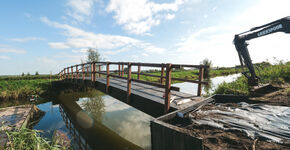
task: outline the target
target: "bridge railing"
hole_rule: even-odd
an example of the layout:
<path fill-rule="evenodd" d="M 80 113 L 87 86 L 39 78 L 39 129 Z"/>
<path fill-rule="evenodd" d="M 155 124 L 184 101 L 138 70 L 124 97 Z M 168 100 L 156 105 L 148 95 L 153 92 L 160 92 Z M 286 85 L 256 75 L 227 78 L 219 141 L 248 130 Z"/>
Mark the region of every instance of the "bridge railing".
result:
<path fill-rule="evenodd" d="M 130 103 L 132 81 L 136 82 L 150 85 L 160 87 L 165 89 L 165 95 L 164 93 L 165 102 L 164 111 L 167 113 L 169 110 L 170 106 L 171 90 L 176 90 L 176 88 L 171 86 L 172 80 L 195 83 L 198 84 L 197 96 L 201 96 L 202 92 L 202 84 L 208 84 L 207 82 L 203 81 L 203 77 L 204 69 L 209 67 L 204 65 L 196 65 L 178 64 L 174 64 L 166 63 L 168 64 L 158 63 L 147 63 L 125 62 L 91 62 L 87 63 L 79 64 L 65 68 L 59 73 L 59 80 L 68 79 L 75 79 L 90 80 L 95 82 L 97 77 L 100 78 L 106 78 L 106 91 L 109 92 L 110 82 L 110 77 L 118 78 L 122 79 L 127 80 L 127 103 Z M 191 68 L 198 68 L 199 72 L 198 80 L 192 80 L 180 78 L 176 78 L 172 77 L 172 70 L 177 69 L 184 68 L 182 67 Z M 141 67 L 160 68 L 160 75 L 149 74 L 141 71 Z M 158 83 L 149 81 L 141 80 L 141 76 L 147 76 L 154 77 L 158 79 Z M 132 71 L 132 67 L 137 67 L 137 71 Z M 111 69 L 113 65 L 117 65 L 115 70 Z M 137 75 L 137 77 L 133 78 L 132 75 L 133 74 Z"/>

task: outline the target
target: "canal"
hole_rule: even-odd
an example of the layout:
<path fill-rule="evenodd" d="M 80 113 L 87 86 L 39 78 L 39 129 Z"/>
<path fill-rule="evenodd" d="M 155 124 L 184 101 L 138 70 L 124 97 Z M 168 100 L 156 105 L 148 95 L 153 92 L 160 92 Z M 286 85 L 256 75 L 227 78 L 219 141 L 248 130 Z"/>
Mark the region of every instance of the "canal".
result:
<path fill-rule="evenodd" d="M 56 130 L 66 133 L 71 141 L 72 147 L 76 149 L 135 149 L 151 149 L 150 121 L 154 118 L 116 99 L 99 91 L 95 90 L 94 91 L 86 92 L 61 93 L 54 102 L 47 102 L 36 106 L 47 113 L 42 118 L 34 127 L 34 129 L 43 130 L 42 136 L 49 138 L 51 138 Z M 230 82 L 235 80 L 241 74 L 236 74 L 228 76 L 211 78 L 211 87 L 208 91 L 213 92 L 218 85 L 224 82 Z M 179 87 L 180 87 L 182 92 L 192 93 L 190 94 L 196 93 L 196 84 L 191 84 L 186 82 L 184 83 L 178 83 L 173 85 Z"/>

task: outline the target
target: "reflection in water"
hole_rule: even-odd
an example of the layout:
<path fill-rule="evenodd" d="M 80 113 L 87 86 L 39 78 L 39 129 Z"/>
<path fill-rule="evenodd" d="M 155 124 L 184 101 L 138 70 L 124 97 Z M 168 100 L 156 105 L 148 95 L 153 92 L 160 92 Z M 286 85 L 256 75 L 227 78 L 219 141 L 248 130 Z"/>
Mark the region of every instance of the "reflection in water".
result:
<path fill-rule="evenodd" d="M 70 120 L 70 116 L 64 111 L 62 107 L 59 107 L 59 110 L 64 121 L 69 132 L 69 134 L 73 136 L 73 137 L 74 138 L 70 139 L 74 141 L 70 143 L 77 143 L 79 144 L 74 144 L 70 146 L 74 148 L 74 149 L 78 149 L 83 150 L 92 149 L 88 144 L 86 140 L 84 140 L 84 139 L 80 133 L 79 133 Z"/>
<path fill-rule="evenodd" d="M 125 139 L 120 136 L 111 130 L 100 122 L 99 122 L 93 118 L 86 112 L 74 101 L 66 101 L 60 100 L 61 104 L 61 106 L 66 113 L 69 119 L 69 122 L 72 122 L 73 125 L 77 130 L 83 137 L 93 150 L 94 149 L 129 149 L 127 150 L 134 149 L 141 149 L 141 148 Z M 77 114 L 81 114 L 81 119 L 80 116 Z M 82 122 L 79 121 L 81 120 Z"/>
<path fill-rule="evenodd" d="M 209 84 L 208 86 L 203 86 L 203 91 L 202 89 L 203 94 L 212 94 L 218 86 L 220 84 L 224 82 L 228 83 L 231 82 L 235 81 L 237 78 L 241 76 L 241 74 L 232 74 L 234 75 L 222 76 L 216 77 L 205 80 L 210 83 Z M 197 94 L 197 90 L 198 84 L 186 82 L 182 82 L 184 83 L 180 83 L 172 84 L 172 86 L 179 87 L 181 92 L 192 94 L 196 95 Z"/>
<path fill-rule="evenodd" d="M 63 109 L 70 117 L 70 119 L 74 126 L 86 140 L 92 148 L 105 149 L 151 149 L 150 121 L 154 118 L 112 97 L 98 91 L 96 92 L 91 92 L 87 95 L 83 93 L 63 93 L 59 96 L 59 100 Z M 71 96 L 74 99 L 70 99 Z"/>
<path fill-rule="evenodd" d="M 45 115 L 40 121 L 33 129 L 44 130 L 42 137 L 51 138 L 54 131 L 59 130 L 67 134 L 73 147 L 77 149 L 103 149 L 151 149 L 150 121 L 152 117 L 141 112 L 132 107 L 96 90 L 95 91 L 85 92 L 71 92 L 67 93 L 63 92 L 59 95 L 57 102 L 61 104 L 53 105 L 51 101 L 37 106 L 46 113 Z"/>
<path fill-rule="evenodd" d="M 102 122 L 102 117 L 105 112 L 105 105 L 103 101 L 101 96 L 100 95 L 96 95 L 93 97 L 89 98 L 85 101 L 84 101 L 80 104 L 81 106 L 84 110 L 86 112 L 93 118 L 98 122 Z"/>
<path fill-rule="evenodd" d="M 115 99 L 110 96 L 106 95 L 101 97 L 94 98 L 82 98 L 77 102 L 82 109 L 85 110 L 85 104 L 93 100 L 93 101 L 97 99 L 102 102 L 98 102 L 104 104 L 105 108 L 104 107 L 105 112 L 103 112 L 100 118 L 94 118 L 99 116 L 91 116 L 96 120 L 102 120 L 100 122 L 105 126 L 127 140 L 145 149 L 151 149 L 151 145 L 150 124 L 151 116 L 147 115 L 140 111 L 126 104 Z M 92 112 L 99 112 L 100 105 L 90 105 L 90 110 L 89 114 Z"/>

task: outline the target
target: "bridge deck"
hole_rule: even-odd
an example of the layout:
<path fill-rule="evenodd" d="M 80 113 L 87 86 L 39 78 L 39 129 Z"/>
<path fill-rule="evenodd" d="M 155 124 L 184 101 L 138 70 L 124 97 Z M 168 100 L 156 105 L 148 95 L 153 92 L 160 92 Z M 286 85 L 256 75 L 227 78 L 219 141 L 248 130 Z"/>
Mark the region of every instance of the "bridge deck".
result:
<path fill-rule="evenodd" d="M 63 69 L 59 74 L 60 80 L 75 80 L 78 82 L 84 82 L 89 84 L 93 83 L 94 87 L 124 102 L 128 103 L 132 106 L 142 111 L 146 112 L 159 109 L 159 115 L 161 111 L 167 113 L 171 111 L 189 106 L 204 100 L 201 96 L 202 90 L 202 85 L 208 83 L 203 81 L 203 73 L 205 68 L 209 66 L 199 65 L 176 64 L 166 63 L 168 64 L 158 63 L 147 63 L 125 62 L 89 62 L 71 66 Z M 176 81 L 189 82 L 198 84 L 197 91 L 197 96 L 173 90 L 177 89 L 170 86 L 172 80 Z M 195 77 L 188 77 L 184 78 L 172 77 L 172 73 L 173 69 L 180 69 L 185 67 L 188 68 L 196 68 L 192 70 L 198 71 L 198 79 Z M 160 83 L 154 83 L 150 81 L 141 80 L 145 76 L 149 76 L 157 79 Z M 160 71 L 160 75 L 152 74 L 148 73 L 148 68 L 153 67 Z M 138 67 L 137 72 L 132 71 L 132 67 Z M 141 71 L 141 67 L 147 68 L 147 70 Z M 98 77 L 106 77 L 104 78 L 95 78 Z M 195 72 L 192 76 L 196 76 Z"/>
<path fill-rule="evenodd" d="M 164 95 L 165 91 L 164 88 L 160 88 L 155 86 L 150 85 L 136 82 L 132 81 L 131 90 L 132 94 L 137 95 L 146 99 L 154 101 L 159 103 L 164 104 L 165 100 Z M 177 109 L 181 109 L 202 101 L 203 99 L 202 97 L 177 91 L 175 91 L 171 90 L 171 100 L 170 107 Z M 127 80 L 115 78 L 111 78 L 110 81 L 110 87 L 112 87 L 116 88 L 125 92 L 127 91 Z M 104 78 L 96 78 L 96 82 L 99 83 L 106 84 L 106 79 Z M 91 78 L 87 77 L 86 80 L 90 80 L 91 82 Z"/>

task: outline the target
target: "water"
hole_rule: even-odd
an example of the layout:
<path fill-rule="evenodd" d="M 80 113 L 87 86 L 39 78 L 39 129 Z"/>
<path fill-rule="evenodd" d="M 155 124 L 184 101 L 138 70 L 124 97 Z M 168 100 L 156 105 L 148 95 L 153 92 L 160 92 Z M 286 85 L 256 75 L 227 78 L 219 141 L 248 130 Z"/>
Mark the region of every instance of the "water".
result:
<path fill-rule="evenodd" d="M 82 141 L 89 137 L 91 141 L 86 141 L 90 146 L 90 143 L 98 143 L 98 148 L 105 149 L 110 148 L 116 148 L 116 145 L 121 145 L 117 148 L 128 149 L 137 149 L 135 148 L 151 149 L 150 121 L 154 118 L 110 96 L 109 96 L 96 90 L 89 93 L 77 93 L 63 94 L 59 96 L 61 105 L 57 104 L 54 106 L 52 102 L 36 105 L 42 110 L 46 112 L 45 116 L 40 121 L 34 128 L 35 129 L 46 131 L 42 135 L 47 138 L 51 138 L 55 130 L 59 130 L 67 134 L 70 139 L 73 139 L 73 133 L 80 129 L 83 130 L 79 132 L 82 136 L 80 141 L 72 140 L 72 144 L 75 148 Z M 65 123 L 64 119 L 71 120 L 73 129 L 69 129 L 70 123 Z M 72 117 L 70 119 L 66 116 L 62 117 L 61 109 L 66 114 Z M 97 135 L 101 137 L 101 139 L 97 139 Z M 71 110 L 65 108 L 73 108 Z M 89 131 L 89 135 L 85 133 Z M 110 145 L 114 145 L 114 147 L 110 147 Z M 93 138 L 96 141 L 92 141 Z M 103 143 L 107 142 L 107 144 Z"/>
<path fill-rule="evenodd" d="M 57 101 L 61 104 L 53 104 L 52 101 L 37 105 L 41 110 L 46 112 L 45 116 L 34 126 L 34 129 L 43 130 L 42 136 L 49 138 L 52 138 L 53 134 L 57 129 L 67 134 L 70 139 L 73 146 L 78 150 L 80 143 L 86 143 L 96 145 L 98 149 L 116 149 L 116 147 L 105 147 L 112 145 L 120 145 L 119 149 L 137 149 L 135 148 L 151 149 L 150 121 L 154 118 L 114 98 L 96 90 L 87 93 L 77 92 L 64 94 L 60 94 Z M 211 88 L 206 87 L 202 89 L 205 94 L 205 88 L 211 93 L 216 89 L 218 85 L 224 82 L 231 82 L 241 75 L 239 74 L 212 78 L 210 81 Z M 173 86 L 179 87 L 182 92 L 193 94 L 197 94 L 197 84 L 184 82 L 182 83 L 173 84 Z M 73 134 L 81 135 L 78 141 Z M 72 122 L 71 124 L 67 122 Z"/>
<path fill-rule="evenodd" d="M 207 82 L 209 82 L 209 86 L 204 86 L 202 92 L 203 94 L 207 94 L 208 91 L 208 94 L 212 94 L 218 86 L 220 84 L 224 82 L 228 83 L 231 82 L 235 81 L 237 78 L 241 76 L 241 74 L 239 73 L 237 74 L 236 74 L 225 76 L 221 76 L 212 78 Z M 194 83 L 186 82 L 182 82 L 184 83 L 178 83 L 172 84 L 172 86 L 179 87 L 181 92 L 192 94 L 196 95 L 197 94 L 197 90 L 198 84 Z"/>

